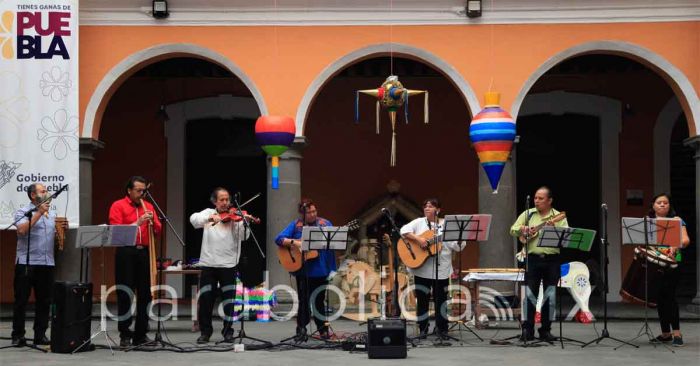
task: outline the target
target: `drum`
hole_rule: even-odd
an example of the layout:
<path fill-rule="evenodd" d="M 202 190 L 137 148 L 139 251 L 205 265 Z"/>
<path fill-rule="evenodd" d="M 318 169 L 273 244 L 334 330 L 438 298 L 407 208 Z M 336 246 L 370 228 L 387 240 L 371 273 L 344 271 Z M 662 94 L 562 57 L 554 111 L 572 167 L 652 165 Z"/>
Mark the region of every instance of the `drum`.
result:
<path fill-rule="evenodd" d="M 635 252 L 634 259 L 623 281 L 620 293 L 624 301 L 643 305 L 647 298 L 649 307 L 655 308 L 657 304 L 657 295 L 659 291 L 661 283 L 661 279 L 667 269 L 676 269 L 678 264 L 675 260 L 654 249 L 647 250 L 643 248 L 635 248 Z M 646 291 L 649 297 L 645 297 L 645 283 L 648 284 Z M 648 271 L 647 275 L 647 279 L 645 282 L 645 271 Z"/>

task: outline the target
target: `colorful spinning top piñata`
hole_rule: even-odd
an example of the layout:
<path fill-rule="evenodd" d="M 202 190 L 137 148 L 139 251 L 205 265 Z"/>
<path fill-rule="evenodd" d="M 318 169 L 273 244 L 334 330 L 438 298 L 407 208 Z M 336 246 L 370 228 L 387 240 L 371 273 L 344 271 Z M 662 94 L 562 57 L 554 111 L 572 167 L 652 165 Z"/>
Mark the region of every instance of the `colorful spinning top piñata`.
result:
<path fill-rule="evenodd" d="M 279 189 L 279 157 L 290 147 L 294 140 L 296 131 L 294 120 L 290 117 L 284 116 L 260 116 L 256 122 L 255 127 L 255 134 L 257 142 L 261 147 L 271 158 L 271 185 L 273 189 Z"/>
<path fill-rule="evenodd" d="M 505 164 L 509 157 L 516 134 L 516 125 L 511 115 L 500 107 L 500 94 L 497 92 L 487 92 L 485 99 L 486 103 L 485 108 L 472 119 L 470 126 L 470 138 L 477 153 L 481 164 L 490 182 L 494 194 L 497 194 L 497 189 Z"/>
<path fill-rule="evenodd" d="M 360 93 L 376 97 L 376 133 L 379 134 L 380 112 L 381 106 L 388 110 L 392 128 L 392 141 L 390 165 L 396 167 L 396 118 L 397 110 L 405 104 L 404 113 L 406 123 L 408 123 L 408 107 L 409 97 L 420 94 L 425 93 L 424 104 L 424 123 L 428 123 L 428 91 L 422 90 L 414 90 L 406 89 L 399 80 L 397 76 L 390 75 L 380 87 L 376 89 L 360 90 L 356 91 L 355 116 L 355 121 L 359 122 L 359 97 Z"/>

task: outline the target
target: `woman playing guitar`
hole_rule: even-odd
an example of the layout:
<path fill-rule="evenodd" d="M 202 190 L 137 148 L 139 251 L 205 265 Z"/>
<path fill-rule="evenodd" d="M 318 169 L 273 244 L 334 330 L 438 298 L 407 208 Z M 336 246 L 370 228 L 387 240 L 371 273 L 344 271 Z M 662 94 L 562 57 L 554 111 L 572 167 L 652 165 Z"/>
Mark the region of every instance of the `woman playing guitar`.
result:
<path fill-rule="evenodd" d="M 306 327 L 310 321 L 311 309 L 309 305 L 313 301 L 315 309 L 325 309 L 323 291 L 318 291 L 319 295 L 312 298 L 312 294 L 320 287 L 328 284 L 328 278 L 331 273 L 336 271 L 335 253 L 331 250 L 320 250 L 314 255 L 304 254 L 304 258 L 300 262 L 301 256 L 301 245 L 302 227 L 307 226 L 332 226 L 331 221 L 318 217 L 317 207 L 313 201 L 307 198 L 302 200 L 298 206 L 299 218 L 290 222 L 286 228 L 279 233 L 275 240 L 279 248 L 280 260 L 284 264 L 283 258 L 290 258 L 298 264 L 298 269 L 290 273 L 295 276 L 296 280 L 299 302 L 296 333 L 299 340 L 306 337 Z M 318 311 L 313 311 L 313 319 L 322 338 L 329 338 L 328 330 Z"/>

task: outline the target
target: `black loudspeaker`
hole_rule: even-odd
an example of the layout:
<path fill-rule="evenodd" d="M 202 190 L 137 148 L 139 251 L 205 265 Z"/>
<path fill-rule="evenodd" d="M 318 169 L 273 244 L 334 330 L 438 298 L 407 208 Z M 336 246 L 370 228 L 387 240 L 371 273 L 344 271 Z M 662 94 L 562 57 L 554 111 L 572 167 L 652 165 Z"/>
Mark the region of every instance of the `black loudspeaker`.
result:
<path fill-rule="evenodd" d="M 367 352 L 370 359 L 383 358 L 407 358 L 406 331 L 406 319 L 395 318 L 382 320 L 378 319 L 369 319 L 367 324 L 368 326 Z"/>
<path fill-rule="evenodd" d="M 86 341 L 90 339 L 93 288 L 92 283 L 66 282 L 55 282 L 52 290 L 53 294 L 52 312 L 51 319 L 51 350 L 55 353 L 70 353 L 80 346 Z M 93 349 L 88 343 L 80 349 L 83 351 Z"/>

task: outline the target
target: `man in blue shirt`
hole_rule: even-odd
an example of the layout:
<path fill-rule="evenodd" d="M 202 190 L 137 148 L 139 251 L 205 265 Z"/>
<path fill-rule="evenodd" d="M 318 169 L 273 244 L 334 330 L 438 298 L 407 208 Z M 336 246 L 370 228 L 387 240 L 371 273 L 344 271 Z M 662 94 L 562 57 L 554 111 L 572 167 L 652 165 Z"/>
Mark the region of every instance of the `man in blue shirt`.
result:
<path fill-rule="evenodd" d="M 31 202 L 19 209 L 15 214 L 15 220 L 21 219 L 17 224 L 17 243 L 14 280 L 14 295 L 12 345 L 21 345 L 25 343 L 25 316 L 26 306 L 33 287 L 35 296 L 34 345 L 48 345 L 49 341 L 45 334 L 48 327 L 49 311 L 51 300 L 51 287 L 53 283 L 54 259 L 54 243 L 56 232 L 56 212 L 50 209 L 50 203 L 45 201 L 48 196 L 46 187 L 38 182 L 29 186 L 27 192 Z M 26 212 L 36 208 L 31 215 L 31 232 L 29 232 L 30 226 L 30 219 L 26 217 Z M 27 254 L 29 250 L 29 263 L 27 263 Z M 67 223 L 63 224 L 67 229 Z"/>
<path fill-rule="evenodd" d="M 297 340 L 302 339 L 306 334 L 306 327 L 310 321 L 309 315 L 312 311 L 309 305 L 313 300 L 313 318 L 321 337 L 325 339 L 329 339 L 328 328 L 321 319 L 319 311 L 325 310 L 323 286 L 328 286 L 328 276 L 337 269 L 333 250 L 319 250 L 319 257 L 306 261 L 301 270 L 291 273 L 296 277 L 299 305 L 297 317 L 297 326 L 296 330 Z M 302 226 L 332 226 L 331 222 L 318 216 L 317 207 L 311 199 L 303 199 L 298 206 L 298 211 L 301 217 L 293 221 L 283 230 L 279 233 L 275 240 L 277 246 L 295 246 L 301 249 Z"/>

